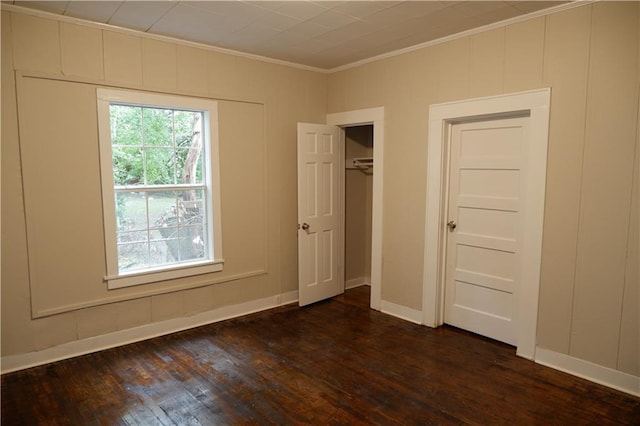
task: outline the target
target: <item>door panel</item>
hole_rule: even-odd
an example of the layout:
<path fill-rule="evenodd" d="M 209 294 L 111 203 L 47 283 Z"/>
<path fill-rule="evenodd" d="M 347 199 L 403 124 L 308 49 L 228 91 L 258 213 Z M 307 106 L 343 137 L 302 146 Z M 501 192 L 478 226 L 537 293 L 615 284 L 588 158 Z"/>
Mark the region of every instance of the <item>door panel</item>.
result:
<path fill-rule="evenodd" d="M 301 306 L 331 297 L 341 292 L 338 274 L 338 254 L 339 216 L 337 211 L 339 203 L 339 144 L 340 128 L 332 126 L 304 123 L 298 123 L 298 212 L 299 302 Z"/>
<path fill-rule="evenodd" d="M 516 345 L 517 315 L 517 297 L 519 277 L 520 236 L 524 175 L 522 170 L 524 147 L 527 136 L 527 116 L 456 124 L 451 127 L 451 143 L 448 208 L 448 220 L 456 224 L 449 228 L 447 243 L 445 302 L 445 322 L 510 344 Z"/>

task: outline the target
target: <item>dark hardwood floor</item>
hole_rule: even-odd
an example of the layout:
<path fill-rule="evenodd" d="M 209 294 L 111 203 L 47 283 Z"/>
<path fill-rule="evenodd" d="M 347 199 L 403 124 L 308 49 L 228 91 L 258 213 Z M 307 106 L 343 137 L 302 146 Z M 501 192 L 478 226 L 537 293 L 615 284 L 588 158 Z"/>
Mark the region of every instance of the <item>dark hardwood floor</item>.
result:
<path fill-rule="evenodd" d="M 368 309 L 369 288 L 361 286 L 333 299 L 303 308 L 288 306 L 171 335 L 2 376 L 2 425 L 65 424 L 75 425 L 274 424 L 481 424 L 640 425 L 640 399 L 515 357 L 514 348 L 450 327 L 429 329 Z"/>

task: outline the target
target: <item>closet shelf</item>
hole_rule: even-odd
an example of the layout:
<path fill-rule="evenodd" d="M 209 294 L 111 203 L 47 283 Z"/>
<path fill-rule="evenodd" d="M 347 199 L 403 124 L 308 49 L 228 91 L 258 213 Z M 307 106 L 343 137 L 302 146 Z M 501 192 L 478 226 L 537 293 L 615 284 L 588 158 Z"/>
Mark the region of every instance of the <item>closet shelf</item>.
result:
<path fill-rule="evenodd" d="M 373 161 L 373 157 L 360 157 L 356 158 L 346 159 L 345 164 L 345 169 L 353 169 L 366 170 L 373 167 L 374 165 Z"/>

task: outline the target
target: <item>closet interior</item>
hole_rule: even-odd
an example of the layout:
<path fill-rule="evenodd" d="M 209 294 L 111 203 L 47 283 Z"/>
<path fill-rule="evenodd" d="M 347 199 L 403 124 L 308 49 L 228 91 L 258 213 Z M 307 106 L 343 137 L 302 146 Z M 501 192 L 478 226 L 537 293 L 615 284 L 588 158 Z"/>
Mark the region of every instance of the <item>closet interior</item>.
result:
<path fill-rule="evenodd" d="M 346 289 L 362 285 L 370 285 L 371 277 L 372 208 L 374 161 L 373 160 L 373 125 L 346 127 L 345 132 L 345 285 Z"/>

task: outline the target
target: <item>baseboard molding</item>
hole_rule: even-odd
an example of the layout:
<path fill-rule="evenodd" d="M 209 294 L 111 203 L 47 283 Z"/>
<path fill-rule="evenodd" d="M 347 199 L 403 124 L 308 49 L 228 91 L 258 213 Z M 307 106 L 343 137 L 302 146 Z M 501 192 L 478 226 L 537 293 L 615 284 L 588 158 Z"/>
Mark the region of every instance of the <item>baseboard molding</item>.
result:
<path fill-rule="evenodd" d="M 367 277 L 359 277 L 357 278 L 351 279 L 346 281 L 345 284 L 345 290 L 346 290 L 358 287 L 365 285 L 370 286 L 370 279 Z"/>
<path fill-rule="evenodd" d="M 0 374 L 3 374 L 87 354 L 148 339 L 249 314 L 296 302 L 298 298 L 298 291 L 294 291 L 238 304 L 223 307 L 186 317 L 177 318 L 81 340 L 70 342 L 39 351 L 2 357 L 0 361 Z"/>
<path fill-rule="evenodd" d="M 381 312 L 385 313 L 410 322 L 417 324 L 422 324 L 422 311 L 411 308 L 405 306 L 382 300 L 381 307 Z"/>
<path fill-rule="evenodd" d="M 556 369 L 617 390 L 640 397 L 640 377 L 635 376 L 623 372 L 599 365 L 567 355 L 555 352 L 544 348 L 536 347 L 535 362 L 548 367 Z"/>
<path fill-rule="evenodd" d="M 235 305 L 227 306 L 187 317 L 182 317 L 67 343 L 43 350 L 24 354 L 1 357 L 0 373 L 4 374 L 99 351 L 140 341 L 261 311 L 296 302 L 298 298 L 298 291 L 293 291 Z M 626 373 L 542 348 L 536 347 L 535 363 L 552 368 L 640 397 L 640 378 Z M 382 300 L 382 312 L 416 324 L 421 324 L 423 312 L 408 307 Z M 353 279 L 346 283 L 347 289 L 368 284 L 364 279 L 357 283 Z"/>

